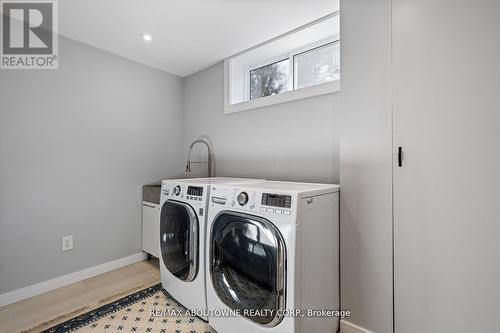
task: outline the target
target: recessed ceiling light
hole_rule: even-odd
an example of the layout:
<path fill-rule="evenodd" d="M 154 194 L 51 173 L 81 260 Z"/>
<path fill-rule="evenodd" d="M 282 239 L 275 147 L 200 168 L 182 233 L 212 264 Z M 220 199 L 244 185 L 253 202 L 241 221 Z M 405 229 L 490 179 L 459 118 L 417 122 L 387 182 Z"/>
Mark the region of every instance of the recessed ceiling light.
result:
<path fill-rule="evenodd" d="M 152 40 L 152 36 L 149 34 L 143 34 L 142 36 L 143 40 L 147 41 L 151 41 Z"/>

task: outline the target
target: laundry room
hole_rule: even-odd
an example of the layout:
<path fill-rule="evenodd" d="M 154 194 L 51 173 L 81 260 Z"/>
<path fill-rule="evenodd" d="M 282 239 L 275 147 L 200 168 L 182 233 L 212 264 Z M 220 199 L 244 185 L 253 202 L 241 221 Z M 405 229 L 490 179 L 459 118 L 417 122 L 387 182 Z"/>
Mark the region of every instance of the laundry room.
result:
<path fill-rule="evenodd" d="M 0 0 L 0 309 L 0 332 L 310 333 L 414 333 L 499 332 L 500 266 L 497 260 L 500 213 L 496 207 L 500 196 L 500 159 L 496 146 L 500 139 L 500 19 L 500 1 L 402 0 L 293 0 L 258 1 L 242 0 L 150 0 L 140 3 L 129 0 Z M 476 316 L 462 315 L 464 309 L 477 309 Z"/>

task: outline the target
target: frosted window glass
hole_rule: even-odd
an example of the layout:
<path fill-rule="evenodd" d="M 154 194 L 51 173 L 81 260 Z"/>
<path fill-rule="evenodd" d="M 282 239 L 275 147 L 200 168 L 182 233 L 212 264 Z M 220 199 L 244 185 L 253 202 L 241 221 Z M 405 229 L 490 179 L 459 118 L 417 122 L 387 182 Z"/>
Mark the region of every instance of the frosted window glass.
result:
<path fill-rule="evenodd" d="M 302 88 L 340 79 L 340 44 L 336 42 L 299 54 L 294 57 L 295 76 L 295 88 Z"/>

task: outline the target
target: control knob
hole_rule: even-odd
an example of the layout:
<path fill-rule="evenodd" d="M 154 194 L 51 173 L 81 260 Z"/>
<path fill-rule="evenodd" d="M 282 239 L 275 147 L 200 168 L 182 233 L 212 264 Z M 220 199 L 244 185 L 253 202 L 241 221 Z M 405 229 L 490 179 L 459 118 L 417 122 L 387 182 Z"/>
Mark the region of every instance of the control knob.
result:
<path fill-rule="evenodd" d="M 240 206 L 243 206 L 247 204 L 249 198 L 247 193 L 245 192 L 240 192 L 237 197 L 237 201 Z"/>
<path fill-rule="evenodd" d="M 178 185 L 174 187 L 173 190 L 173 194 L 177 196 L 179 195 L 181 191 L 181 187 Z"/>

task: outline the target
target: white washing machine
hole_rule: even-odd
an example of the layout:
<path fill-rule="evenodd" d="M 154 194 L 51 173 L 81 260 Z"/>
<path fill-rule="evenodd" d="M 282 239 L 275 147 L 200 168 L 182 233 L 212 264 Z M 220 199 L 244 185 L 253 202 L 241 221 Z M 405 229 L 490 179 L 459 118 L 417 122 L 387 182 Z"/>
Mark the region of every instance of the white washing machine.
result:
<path fill-rule="evenodd" d="M 247 179 L 214 177 L 210 178 L 167 180 L 162 180 L 160 203 L 160 271 L 163 288 L 176 300 L 187 308 L 193 310 L 206 310 L 205 247 L 207 208 L 210 188 L 211 184 L 233 184 L 254 182 L 257 180 Z"/>
<path fill-rule="evenodd" d="M 336 316 L 314 317 L 320 313 L 309 313 L 308 310 L 339 310 L 339 185 L 332 185 L 280 182 L 262 182 L 251 184 L 232 186 L 214 184 L 211 188 L 207 230 L 207 302 L 210 313 L 209 323 L 219 333 L 300 333 L 312 332 L 331 333 L 337 332 L 340 320 Z"/>

